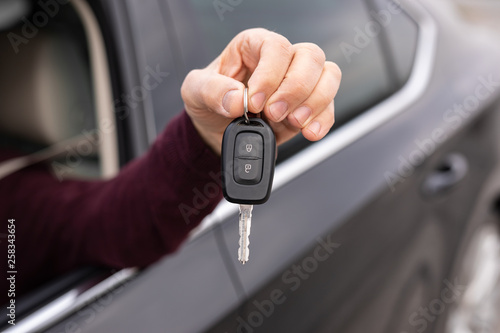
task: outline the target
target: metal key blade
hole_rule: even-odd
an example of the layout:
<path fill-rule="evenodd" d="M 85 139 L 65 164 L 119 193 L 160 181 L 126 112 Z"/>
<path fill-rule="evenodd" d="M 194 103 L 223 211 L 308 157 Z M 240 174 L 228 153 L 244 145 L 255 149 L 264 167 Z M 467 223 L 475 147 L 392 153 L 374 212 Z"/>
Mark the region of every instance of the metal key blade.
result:
<path fill-rule="evenodd" d="M 238 259 L 244 265 L 249 259 L 249 239 L 251 224 L 253 205 L 248 205 L 240 204 L 239 225 L 239 232 L 240 238 L 239 242 Z"/>

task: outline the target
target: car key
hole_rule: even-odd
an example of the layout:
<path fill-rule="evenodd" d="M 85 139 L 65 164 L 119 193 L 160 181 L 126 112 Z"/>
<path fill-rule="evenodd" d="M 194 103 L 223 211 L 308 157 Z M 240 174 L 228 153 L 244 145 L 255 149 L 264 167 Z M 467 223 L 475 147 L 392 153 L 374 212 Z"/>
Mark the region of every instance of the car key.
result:
<path fill-rule="evenodd" d="M 240 240 L 239 241 L 238 259 L 243 265 L 248 261 L 249 253 L 249 239 L 253 205 L 265 203 L 270 196 L 274 174 L 276 155 L 276 141 L 274 133 L 269 125 L 262 118 L 248 118 L 248 91 L 245 87 L 244 96 L 244 117 L 237 118 L 229 124 L 224 133 L 221 152 L 222 164 L 222 180 L 224 197 L 230 202 L 240 204 L 239 225 Z"/>

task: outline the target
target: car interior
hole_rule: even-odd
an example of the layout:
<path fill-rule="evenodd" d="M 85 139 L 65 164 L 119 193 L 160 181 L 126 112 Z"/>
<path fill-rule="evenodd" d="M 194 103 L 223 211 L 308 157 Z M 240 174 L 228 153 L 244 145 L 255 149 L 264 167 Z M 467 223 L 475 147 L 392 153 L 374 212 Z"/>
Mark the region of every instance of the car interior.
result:
<path fill-rule="evenodd" d="M 83 133 L 92 133 L 97 127 L 91 65 L 86 35 L 80 19 L 72 5 L 60 6 L 58 15 L 49 20 L 34 22 L 27 28 L 25 19 L 19 23 L 21 18 L 31 17 L 30 13 L 40 9 L 30 1 L 0 1 L 0 99 L 2 103 L 2 109 L 0 113 L 0 146 L 21 156 L 34 154 L 79 136 Z M 91 285 L 100 281 L 110 274 L 109 269 L 84 268 L 52 281 L 40 281 L 40 288 L 19 299 L 17 309 L 19 318 L 44 303 L 59 296 L 72 287 L 83 281 Z M 101 161 L 97 152 L 79 153 L 78 146 L 72 147 L 67 146 L 55 156 L 51 162 L 57 162 L 68 167 L 64 169 L 64 177 L 93 179 L 102 177 Z M 6 319 L 2 318 L 0 325 L 5 325 Z"/>
<path fill-rule="evenodd" d="M 0 126 L 1 144 L 22 154 L 29 154 L 79 135 L 84 131 L 92 131 L 95 127 L 95 118 L 88 54 L 84 32 L 75 17 L 76 13 L 68 8 L 62 8 L 64 15 L 58 15 L 55 20 L 50 20 L 47 27 L 31 29 L 21 25 L 15 26 L 3 25 L 0 41 L 1 52 L 0 57 L 0 97 L 3 102 L 3 108 L 0 114 Z M 70 169 L 81 176 L 94 177 L 99 176 L 99 166 L 96 154 L 82 157 L 82 162 Z"/>

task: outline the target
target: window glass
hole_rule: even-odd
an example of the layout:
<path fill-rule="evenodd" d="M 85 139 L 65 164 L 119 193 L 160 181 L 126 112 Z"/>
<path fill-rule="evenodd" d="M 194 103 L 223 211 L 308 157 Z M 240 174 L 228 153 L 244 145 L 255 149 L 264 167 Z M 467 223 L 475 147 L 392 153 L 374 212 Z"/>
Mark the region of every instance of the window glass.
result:
<path fill-rule="evenodd" d="M 394 79 L 399 87 L 408 80 L 412 67 L 416 50 L 418 34 L 418 26 L 396 3 L 390 0 L 370 0 L 367 2 L 369 9 L 369 15 L 373 18 L 377 18 L 386 28 L 380 32 L 384 33 L 380 37 L 382 45 L 385 38 L 387 42 L 385 46 L 389 54 L 386 54 L 388 66 L 390 66 L 389 71 L 394 72 Z"/>
<path fill-rule="evenodd" d="M 298 0 L 255 0 L 251 1 L 223 0 L 212 1 L 200 0 L 176 1 L 162 0 L 167 4 L 170 12 L 164 15 L 164 21 L 173 23 L 168 26 L 174 30 L 177 37 L 175 51 L 183 61 L 182 68 L 177 71 L 184 74 L 191 69 L 204 67 L 216 57 L 236 34 L 248 28 L 263 27 L 284 35 L 293 43 L 304 42 L 314 42 L 324 49 L 328 60 L 336 62 L 342 70 L 343 76 L 342 84 L 336 100 L 336 128 L 390 95 L 402 85 L 409 75 L 415 49 L 417 30 L 416 25 L 403 12 L 391 13 L 388 0 L 353 0 L 349 1 L 315 0 L 306 1 Z M 308 143 L 299 135 L 298 137 L 280 148 L 280 159 L 284 159 L 304 147 Z M 178 110 L 161 108 L 155 108 L 156 127 L 160 131 Z M 170 105 L 182 105 L 179 95 Z M 382 20 L 387 16 L 388 23 Z"/>
<path fill-rule="evenodd" d="M 336 112 L 337 119 L 345 118 L 350 111 L 362 109 L 381 96 L 387 94 L 392 87 L 385 69 L 382 54 L 376 46 L 376 42 L 366 35 L 364 29 L 370 18 L 362 1 L 341 1 L 313 0 L 305 2 L 301 0 L 245 1 L 225 12 L 217 11 L 212 1 L 198 0 L 190 0 L 191 9 L 196 15 L 195 23 L 204 37 L 202 48 L 207 50 L 208 61 L 216 57 L 236 34 L 245 29 L 256 27 L 263 27 L 284 35 L 293 43 L 304 42 L 314 42 L 324 49 L 328 60 L 336 62 L 344 73 L 341 90 L 336 101 Z"/>

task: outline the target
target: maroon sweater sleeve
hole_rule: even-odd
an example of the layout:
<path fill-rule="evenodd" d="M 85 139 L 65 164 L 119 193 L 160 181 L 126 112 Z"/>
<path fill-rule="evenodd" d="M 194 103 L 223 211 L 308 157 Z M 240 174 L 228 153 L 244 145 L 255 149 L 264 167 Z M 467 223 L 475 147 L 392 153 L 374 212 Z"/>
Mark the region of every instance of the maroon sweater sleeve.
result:
<path fill-rule="evenodd" d="M 129 164 L 113 179 L 106 181 L 88 181 L 68 180 L 60 182 L 52 174 L 47 166 L 39 165 L 24 169 L 0 181 L 0 215 L 3 227 L 1 233 L 6 233 L 7 219 L 15 219 L 16 236 L 17 286 L 19 291 L 26 290 L 54 276 L 82 265 L 104 265 L 117 268 L 136 266 L 145 266 L 176 250 L 203 218 L 213 210 L 222 197 L 219 180 L 220 160 L 205 144 L 199 136 L 187 114 L 183 112 L 171 122 L 145 155 Z M 2 238 L 2 253 L 6 253 L 6 239 Z"/>

